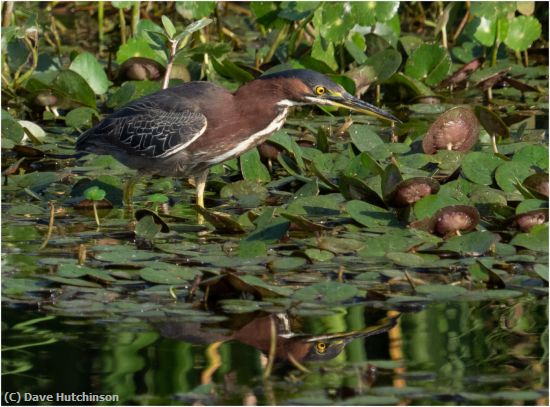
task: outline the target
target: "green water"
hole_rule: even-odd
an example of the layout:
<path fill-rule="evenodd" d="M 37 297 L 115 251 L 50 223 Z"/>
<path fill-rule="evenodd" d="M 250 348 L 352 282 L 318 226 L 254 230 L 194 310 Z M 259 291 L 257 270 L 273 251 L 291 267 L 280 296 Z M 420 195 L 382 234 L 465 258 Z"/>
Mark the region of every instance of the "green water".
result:
<path fill-rule="evenodd" d="M 114 318 L 45 317 L 42 313 L 7 308 L 3 314 L 3 390 L 34 394 L 85 393 L 118 395 L 120 404 L 157 404 L 186 405 L 198 402 L 206 404 L 243 404 L 247 400 L 255 400 L 259 404 L 311 404 L 347 402 L 381 404 L 506 404 L 517 402 L 530 406 L 544 402 L 547 392 L 547 300 L 529 296 L 512 301 L 474 303 L 440 303 L 402 314 L 398 324 L 389 332 L 363 339 L 352 340 L 340 355 L 329 361 L 304 363 L 310 372 L 301 372 L 287 362 L 276 362 L 270 378 L 262 379 L 262 366 L 266 359 L 257 348 L 235 341 L 222 342 L 216 350 L 222 364 L 214 369 L 207 353 L 216 341 L 213 334 L 195 338 L 194 343 L 163 337 L 159 332 L 168 330 L 159 319 L 130 317 Z M 361 305 L 338 309 L 333 316 L 300 318 L 302 333 L 316 334 L 360 329 L 385 316 L 386 311 Z M 185 318 L 170 318 L 170 325 L 184 324 L 186 334 L 199 333 L 202 324 L 185 322 Z M 209 324 L 207 332 L 219 331 L 225 323 Z M 34 323 L 20 326 L 34 319 Z"/>

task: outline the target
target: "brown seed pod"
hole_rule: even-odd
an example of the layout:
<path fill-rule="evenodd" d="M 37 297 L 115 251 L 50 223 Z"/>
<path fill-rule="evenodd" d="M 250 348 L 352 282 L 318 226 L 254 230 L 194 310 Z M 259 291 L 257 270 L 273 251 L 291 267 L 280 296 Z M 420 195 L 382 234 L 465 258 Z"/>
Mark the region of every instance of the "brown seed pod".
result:
<path fill-rule="evenodd" d="M 480 218 L 479 212 L 475 207 L 463 205 L 456 205 L 442 208 L 437 211 L 432 218 L 431 226 L 433 231 L 440 236 L 444 236 L 456 233 L 458 231 L 469 231 L 474 229 L 479 222 Z"/>
<path fill-rule="evenodd" d="M 39 93 L 35 96 L 33 101 L 35 105 L 44 107 L 49 106 L 54 106 L 58 104 L 58 97 L 48 90 L 47 90 L 39 92 Z"/>
<path fill-rule="evenodd" d="M 548 221 L 548 209 L 538 209 L 531 211 L 527 212 L 516 215 L 514 219 L 517 226 L 522 232 L 528 232 L 536 225 L 543 224 Z"/>
<path fill-rule="evenodd" d="M 530 190 L 538 194 L 547 199 L 549 198 L 549 178 L 548 174 L 544 173 L 536 173 L 528 177 L 523 181 L 523 185 Z"/>
<path fill-rule="evenodd" d="M 384 200 L 391 206 L 396 207 L 405 207 L 416 202 L 425 196 L 437 193 L 440 187 L 439 183 L 434 179 L 426 177 L 415 177 L 399 182 L 392 191 Z"/>
<path fill-rule="evenodd" d="M 147 58 L 139 57 L 128 58 L 120 67 L 118 75 L 121 80 L 136 80 L 140 81 L 145 80 L 157 80 L 163 77 L 165 69 L 159 62 Z"/>
<path fill-rule="evenodd" d="M 434 154 L 438 150 L 445 150 L 466 151 L 470 150 L 477 141 L 479 134 L 479 121 L 471 108 L 459 106 L 451 109 L 442 114 L 438 118 L 430 127 L 422 142 L 423 151 L 427 154 Z"/>

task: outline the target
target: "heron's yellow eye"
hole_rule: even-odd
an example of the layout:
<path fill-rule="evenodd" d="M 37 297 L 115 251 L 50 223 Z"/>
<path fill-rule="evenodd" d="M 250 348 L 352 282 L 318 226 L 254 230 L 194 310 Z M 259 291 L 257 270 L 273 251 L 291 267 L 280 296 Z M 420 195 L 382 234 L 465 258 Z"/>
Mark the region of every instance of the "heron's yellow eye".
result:
<path fill-rule="evenodd" d="M 322 86 L 317 86 L 315 89 L 315 93 L 318 95 L 323 95 L 326 91 L 326 89 Z"/>
<path fill-rule="evenodd" d="M 316 349 L 318 353 L 324 353 L 326 350 L 326 343 L 322 342 L 318 342 L 317 344 L 316 342 Z"/>

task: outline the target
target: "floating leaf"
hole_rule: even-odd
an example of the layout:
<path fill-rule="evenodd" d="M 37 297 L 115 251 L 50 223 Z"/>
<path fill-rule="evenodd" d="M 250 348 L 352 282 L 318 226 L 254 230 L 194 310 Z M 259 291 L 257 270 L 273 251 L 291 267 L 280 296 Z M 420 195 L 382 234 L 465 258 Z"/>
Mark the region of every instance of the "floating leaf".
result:
<path fill-rule="evenodd" d="M 473 291 L 469 291 L 460 296 L 458 300 L 465 301 L 478 301 L 505 300 L 521 296 L 523 292 L 513 290 L 503 289 L 492 289 L 494 290 Z"/>
<path fill-rule="evenodd" d="M 312 222 L 302 216 L 282 212 L 280 215 L 285 218 L 292 222 L 293 226 L 301 230 L 311 232 L 328 230 L 329 228 L 321 224 Z"/>
<path fill-rule="evenodd" d="M 256 181 L 252 180 L 242 180 L 225 185 L 220 191 L 220 197 L 223 199 L 227 199 L 232 198 L 238 201 L 240 206 L 247 207 L 256 207 L 268 197 L 268 192 L 267 188 Z"/>
<path fill-rule="evenodd" d="M 253 286 L 260 291 L 260 294 L 262 298 L 278 296 L 286 297 L 292 294 L 293 290 L 289 288 L 272 285 L 267 283 L 261 279 L 255 276 L 247 275 L 242 275 L 244 276 L 239 276 L 240 280 L 248 284 Z"/>
<path fill-rule="evenodd" d="M 65 285 L 81 287 L 96 288 L 102 287 L 99 284 L 85 280 L 77 278 L 69 278 L 58 276 L 43 276 L 45 279 Z"/>
<path fill-rule="evenodd" d="M 311 248 L 310 249 L 306 249 L 304 252 L 305 254 L 310 260 L 322 262 L 327 261 L 333 259 L 335 255 L 331 252 L 329 251 Z"/>
<path fill-rule="evenodd" d="M 391 252 L 386 253 L 386 257 L 395 263 L 402 266 L 411 267 L 420 267 L 425 264 L 424 258 L 420 255 L 413 253 Z"/>
<path fill-rule="evenodd" d="M 218 232 L 223 233 L 235 233 L 237 234 L 246 232 L 242 226 L 241 226 L 237 220 L 233 219 L 231 215 L 227 213 L 215 211 L 212 211 L 197 205 L 193 205 L 193 208 L 207 220 L 211 224 L 215 227 Z"/>
<path fill-rule="evenodd" d="M 320 249 L 329 251 L 333 253 L 338 254 L 352 253 L 360 249 L 364 246 L 363 242 L 353 239 L 346 238 L 330 237 L 324 237 L 318 238 L 317 243 Z"/>
<path fill-rule="evenodd" d="M 548 252 L 548 246 L 549 242 L 548 237 L 548 224 L 544 225 L 537 225 L 533 226 L 529 233 L 520 233 L 515 236 L 510 242 L 512 245 L 524 247 L 533 251 Z"/>
<path fill-rule="evenodd" d="M 493 181 L 493 173 L 504 161 L 494 154 L 486 152 L 472 152 L 467 154 L 462 163 L 462 170 L 465 176 L 472 182 L 483 185 L 491 185 Z"/>
<path fill-rule="evenodd" d="M 270 261 L 268 264 L 269 269 L 276 272 L 277 271 L 295 270 L 298 269 L 306 263 L 306 259 L 299 257 L 279 257 L 274 260 Z"/>
<path fill-rule="evenodd" d="M 549 281 L 549 268 L 545 265 L 539 264 L 535 264 L 534 266 L 534 270 L 541 278 L 547 282 Z"/>
<path fill-rule="evenodd" d="M 503 191 L 508 192 L 515 192 L 516 188 L 515 183 L 517 182 L 521 183 L 526 178 L 534 172 L 527 166 L 523 163 L 515 161 L 509 161 L 503 163 L 496 169 L 495 176 L 496 181 L 499 186 Z"/>
<path fill-rule="evenodd" d="M 140 270 L 139 274 L 142 279 L 152 283 L 158 284 L 179 285 L 187 284 L 192 281 L 197 274 L 199 274 L 198 270 L 192 268 L 179 266 L 180 267 L 172 266 L 168 266 L 164 268 L 153 268 L 147 267 Z"/>
<path fill-rule="evenodd" d="M 312 196 L 297 199 L 288 205 L 287 212 L 295 215 L 312 216 L 332 216 L 340 214 L 340 203 L 342 199 L 342 196 L 338 194 L 339 198 L 334 196 L 335 194 L 330 195 Z"/>
<path fill-rule="evenodd" d="M 348 213 L 354 220 L 363 225 L 369 227 L 376 227 L 389 225 L 395 221 L 394 216 L 388 211 L 377 206 L 364 202 L 356 200 L 346 203 L 346 209 Z"/>
<path fill-rule="evenodd" d="M 92 121 L 93 116 L 98 116 L 96 110 L 88 107 L 80 107 L 70 111 L 66 116 L 65 119 L 67 125 L 76 128 L 82 129 L 87 127 L 91 127 Z"/>
<path fill-rule="evenodd" d="M 2 148 L 12 148 L 15 143 L 20 143 L 24 136 L 24 132 L 23 128 L 16 120 L 12 118 L 10 114 L 3 110 L 2 111 L 1 129 L 2 135 Z M 6 144 L 7 140 L 11 141 L 11 144 Z"/>
<path fill-rule="evenodd" d="M 255 241 L 241 240 L 239 244 L 239 257 L 246 258 L 255 258 L 265 256 L 267 253 L 267 248 L 265 242 L 261 241 Z"/>
<path fill-rule="evenodd" d="M 376 133 L 370 126 L 364 125 L 353 124 L 349 129 L 350 136 L 352 141 L 359 150 L 368 152 L 371 151 L 377 147 L 384 145 L 384 142 Z"/>
<path fill-rule="evenodd" d="M 161 230 L 162 226 L 156 223 L 154 217 L 150 215 L 145 215 L 147 216 L 143 216 L 139 219 L 135 228 L 135 234 L 140 237 L 148 239 L 153 239 Z"/>
<path fill-rule="evenodd" d="M 264 166 L 260 159 L 259 153 L 257 149 L 253 149 L 240 156 L 240 160 L 241 170 L 243 177 L 246 180 L 258 182 L 269 182 L 271 179 L 268 169 Z"/>
<path fill-rule="evenodd" d="M 322 282 L 313 284 L 307 287 L 302 288 L 297 291 L 291 296 L 297 300 L 308 302 L 318 302 L 331 304 L 340 303 L 352 298 L 358 293 L 358 289 L 353 285 L 335 282 Z"/>
<path fill-rule="evenodd" d="M 464 287 L 451 285 L 431 284 L 424 284 L 426 285 L 421 285 L 416 288 L 416 292 L 419 294 L 426 294 L 429 298 L 439 300 L 448 300 L 459 296 L 464 294 L 468 292 Z"/>
<path fill-rule="evenodd" d="M 459 253 L 462 255 L 471 256 L 479 256 L 487 253 L 497 240 L 497 236 L 487 231 L 474 231 L 476 232 L 469 233 L 463 236 L 456 236 L 451 238 L 440 247 L 441 250 L 451 251 Z"/>
<path fill-rule="evenodd" d="M 534 166 L 539 168 L 543 170 L 548 170 L 549 160 L 548 158 L 549 154 L 548 147 L 543 145 L 531 144 L 527 145 L 516 151 L 513 157 L 513 161 L 524 163 L 527 166 Z"/>
<path fill-rule="evenodd" d="M 45 138 L 46 134 L 44 130 L 38 124 L 28 121 L 24 120 L 20 120 L 19 123 L 23 128 L 26 135 L 35 143 L 41 143 L 44 138 Z"/>
<path fill-rule="evenodd" d="M 399 399 L 391 395 L 384 396 L 374 395 L 361 395 L 359 396 L 355 396 L 347 399 L 342 402 L 341 405 L 346 406 L 367 406 L 374 405 L 378 406 L 389 405 L 396 405 L 399 403 Z"/>

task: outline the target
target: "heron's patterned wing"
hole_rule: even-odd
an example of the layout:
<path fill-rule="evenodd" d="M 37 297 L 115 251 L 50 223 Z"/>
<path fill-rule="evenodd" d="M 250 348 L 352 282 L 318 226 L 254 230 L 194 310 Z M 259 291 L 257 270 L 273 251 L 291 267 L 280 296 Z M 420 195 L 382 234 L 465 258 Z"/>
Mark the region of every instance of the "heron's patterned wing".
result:
<path fill-rule="evenodd" d="M 142 101 L 128 106 L 118 111 L 93 130 L 103 138 L 113 142 L 130 154 L 153 158 L 158 158 L 170 156 L 185 148 L 203 134 L 206 129 L 207 123 L 206 117 L 202 114 L 188 109 L 180 109 L 176 111 L 168 111 L 160 108 L 155 104 Z"/>

